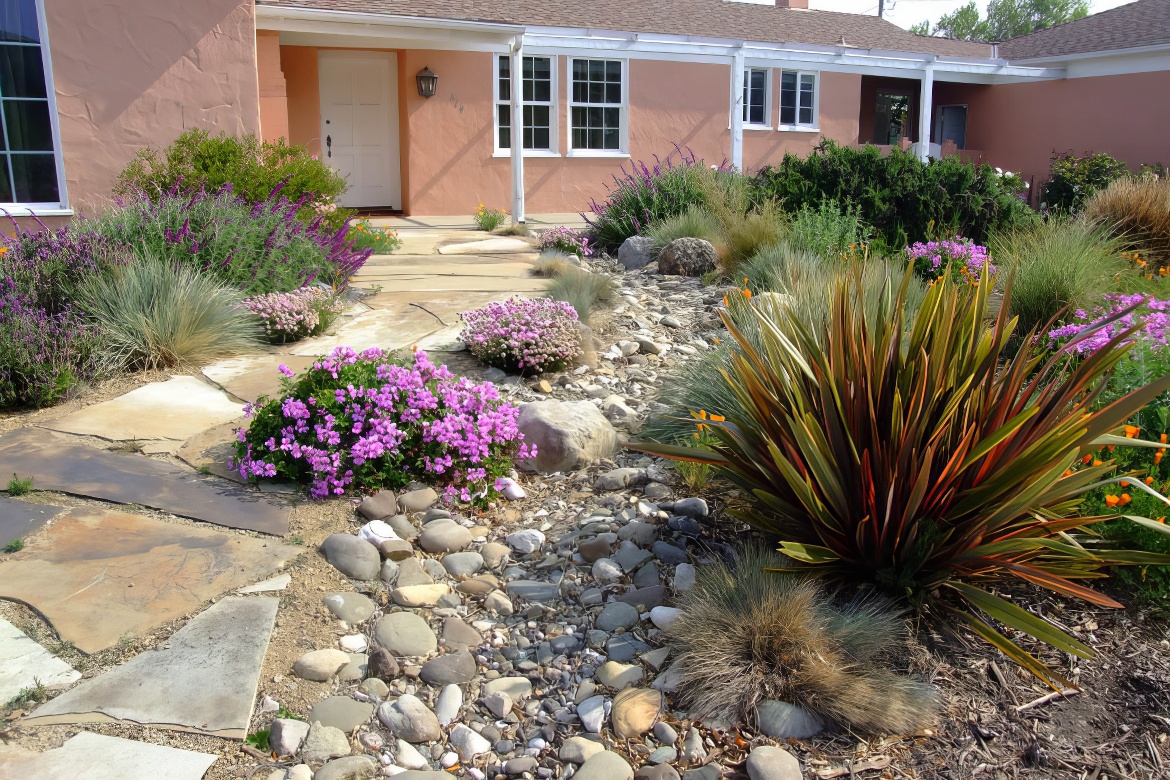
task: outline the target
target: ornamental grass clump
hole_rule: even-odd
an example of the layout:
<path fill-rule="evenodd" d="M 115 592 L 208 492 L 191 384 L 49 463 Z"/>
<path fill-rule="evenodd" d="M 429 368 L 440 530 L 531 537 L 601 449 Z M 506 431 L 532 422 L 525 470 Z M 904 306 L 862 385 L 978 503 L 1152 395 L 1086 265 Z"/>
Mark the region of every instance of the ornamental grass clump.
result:
<path fill-rule="evenodd" d="M 279 292 L 250 297 L 244 300 L 244 306 L 262 319 L 268 339 L 276 343 L 288 343 L 323 332 L 340 312 L 344 304 L 333 291 L 318 286 L 309 286 L 285 293 Z"/>
<path fill-rule="evenodd" d="M 1106 481 L 1112 465 L 1071 468 L 1105 443 L 1134 444 L 1134 439 L 1106 438 L 1170 386 L 1167 375 L 1103 405 L 1097 404 L 1111 371 L 1126 357 L 1133 328 L 1114 334 L 1105 347 L 1073 365 L 1062 352 L 1043 356 L 1013 346 L 1010 279 L 997 317 L 991 318 L 991 283 L 968 285 L 945 276 L 931 284 L 914 318 L 904 317 L 910 271 L 899 288 L 889 288 L 873 314 L 856 305 L 863 295 L 856 274 L 837 281 L 831 291 L 830 326 L 823 344 L 789 307 L 751 308 L 760 336 L 755 344 L 728 314 L 722 317 L 735 341 L 729 370 L 720 376 L 739 402 L 735 408 L 706 410 L 725 416 L 727 421 L 708 424 L 718 440 L 709 450 L 642 444 L 641 451 L 711 464 L 754 500 L 732 514 L 779 539 L 783 553 L 822 576 L 864 580 L 922 607 L 927 615 L 954 617 L 1052 686 L 1071 685 L 1017 643 L 1023 634 L 1075 655 L 1092 658 L 1092 648 L 992 590 L 1001 584 L 1031 584 L 1103 607 L 1121 607 L 1114 599 L 1079 582 L 1105 576 L 1110 565 L 1170 563 L 1170 556 L 1111 548 L 1094 537 L 1093 526 L 1108 518 L 1080 513 L 1082 495 Z M 1132 515 L 1129 521 L 1165 533 L 1166 525 Z M 1090 327 L 1076 338 L 1089 339 L 1095 331 Z"/>
<path fill-rule="evenodd" d="M 578 328 L 578 313 L 569 302 L 542 298 L 535 299 L 514 298 L 460 314 L 465 326 L 460 337 L 472 354 L 484 364 L 514 373 L 533 374 L 559 370 L 582 353 Z"/>
<path fill-rule="evenodd" d="M 445 499 L 484 504 L 496 498 L 515 458 L 535 457 L 535 448 L 524 444 L 517 427 L 518 409 L 502 401 L 494 385 L 456 377 L 443 366 L 435 366 L 423 351 L 403 360 L 374 347 L 359 353 L 348 347 L 339 347 L 296 378 L 286 366 L 280 367 L 285 377 L 280 398 L 263 398 L 245 408 L 251 425 L 239 431 L 234 466 L 245 479 L 271 478 L 310 483 L 311 496 L 318 498 L 404 487 L 415 480 L 443 486 Z"/>
<path fill-rule="evenodd" d="M 782 555 L 755 546 L 745 547 L 731 562 L 699 567 L 696 585 L 680 599 L 681 616 L 665 631 L 678 677 L 677 702 L 694 720 L 753 724 L 760 703 L 776 700 L 798 705 L 822 720 L 869 734 L 908 733 L 930 722 L 939 704 L 935 688 L 891 670 L 906 651 L 906 625 L 886 601 L 874 597 L 837 601 L 805 573 L 795 571 Z"/>

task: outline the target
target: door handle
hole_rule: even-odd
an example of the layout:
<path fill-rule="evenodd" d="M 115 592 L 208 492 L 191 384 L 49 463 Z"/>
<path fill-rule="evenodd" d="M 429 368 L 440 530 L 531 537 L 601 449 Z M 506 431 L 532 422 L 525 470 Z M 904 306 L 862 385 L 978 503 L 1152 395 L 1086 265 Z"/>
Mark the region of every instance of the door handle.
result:
<path fill-rule="evenodd" d="M 327 151 L 327 156 L 331 158 L 331 135 L 327 135 L 326 141 Z"/>

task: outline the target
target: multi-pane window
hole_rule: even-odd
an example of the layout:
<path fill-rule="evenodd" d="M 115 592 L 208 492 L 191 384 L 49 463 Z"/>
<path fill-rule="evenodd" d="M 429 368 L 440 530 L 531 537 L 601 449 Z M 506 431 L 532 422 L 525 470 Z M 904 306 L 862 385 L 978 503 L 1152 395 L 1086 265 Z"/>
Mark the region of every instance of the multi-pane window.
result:
<path fill-rule="evenodd" d="M 571 145 L 572 150 L 622 151 L 624 140 L 625 87 L 623 62 L 619 60 L 573 59 L 571 63 L 571 93 L 570 97 Z"/>
<path fill-rule="evenodd" d="M 50 203 L 57 205 L 60 201 L 57 164 L 46 74 L 47 51 L 43 50 L 36 0 L 4 0 L 0 5 L 0 135 L 0 203 Z"/>
<path fill-rule="evenodd" d="M 745 69 L 743 101 L 743 120 L 745 124 L 764 126 L 768 124 L 768 101 L 769 73 L 768 69 L 752 68 Z"/>
<path fill-rule="evenodd" d="M 781 71 L 780 86 L 780 124 L 794 126 L 816 126 L 816 88 L 817 74 L 813 72 L 786 71 Z"/>
<path fill-rule="evenodd" d="M 556 113 L 552 59 L 548 57 L 527 57 L 522 57 L 521 100 L 522 122 L 522 148 L 526 150 L 552 151 L 555 135 L 555 117 Z M 511 148 L 511 58 L 504 55 L 497 58 L 497 147 L 502 150 Z"/>

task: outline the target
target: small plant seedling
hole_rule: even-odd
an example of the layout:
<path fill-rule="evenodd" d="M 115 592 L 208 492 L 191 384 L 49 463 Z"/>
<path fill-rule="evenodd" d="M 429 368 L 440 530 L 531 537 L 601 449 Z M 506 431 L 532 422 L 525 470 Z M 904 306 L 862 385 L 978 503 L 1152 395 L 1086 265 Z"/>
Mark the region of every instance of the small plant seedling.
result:
<path fill-rule="evenodd" d="M 270 729 L 265 729 L 250 734 L 245 738 L 245 743 L 252 746 L 265 753 L 269 752 L 269 743 Z"/>
<path fill-rule="evenodd" d="M 305 718 L 291 711 L 283 704 L 281 704 L 275 716 L 276 719 L 292 719 L 301 721 L 305 721 Z"/>
<path fill-rule="evenodd" d="M 305 543 L 304 538 L 297 534 L 291 534 L 285 539 L 288 543 L 296 545 L 304 545 Z"/>
<path fill-rule="evenodd" d="M 7 490 L 10 496 L 20 496 L 29 493 L 32 489 L 34 481 L 34 477 L 20 478 L 15 472 L 7 485 Z"/>
<path fill-rule="evenodd" d="M 9 554 L 18 552 L 24 548 L 24 541 L 21 539 L 14 539 L 5 544 L 3 548 L 4 552 Z"/>
<path fill-rule="evenodd" d="M 47 699 L 47 689 L 40 681 L 34 678 L 34 686 L 23 689 L 5 705 L 6 709 L 12 710 L 26 708 L 30 705 L 35 704 L 39 704 Z"/>

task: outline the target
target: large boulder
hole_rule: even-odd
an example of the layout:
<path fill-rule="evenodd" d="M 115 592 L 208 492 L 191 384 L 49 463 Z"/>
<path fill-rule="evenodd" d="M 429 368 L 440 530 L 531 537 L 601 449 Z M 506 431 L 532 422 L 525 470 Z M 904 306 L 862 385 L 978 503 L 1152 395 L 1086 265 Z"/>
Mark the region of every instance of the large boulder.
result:
<path fill-rule="evenodd" d="M 628 270 L 642 268 L 656 259 L 656 242 L 652 238 L 634 235 L 628 238 L 621 245 L 618 252 L 618 261 Z"/>
<path fill-rule="evenodd" d="M 673 240 L 663 248 L 658 258 L 659 272 L 663 274 L 687 276 L 700 276 L 716 269 L 718 264 L 718 256 L 715 247 L 708 241 L 696 238 L 685 237 Z"/>
<path fill-rule="evenodd" d="M 518 427 L 526 443 L 537 447 L 537 457 L 519 462 L 520 467 L 544 473 L 569 471 L 614 455 L 620 444 L 617 433 L 611 424 L 591 402 L 585 400 L 573 402 L 545 400 L 526 404 L 521 408 L 518 419 Z"/>

